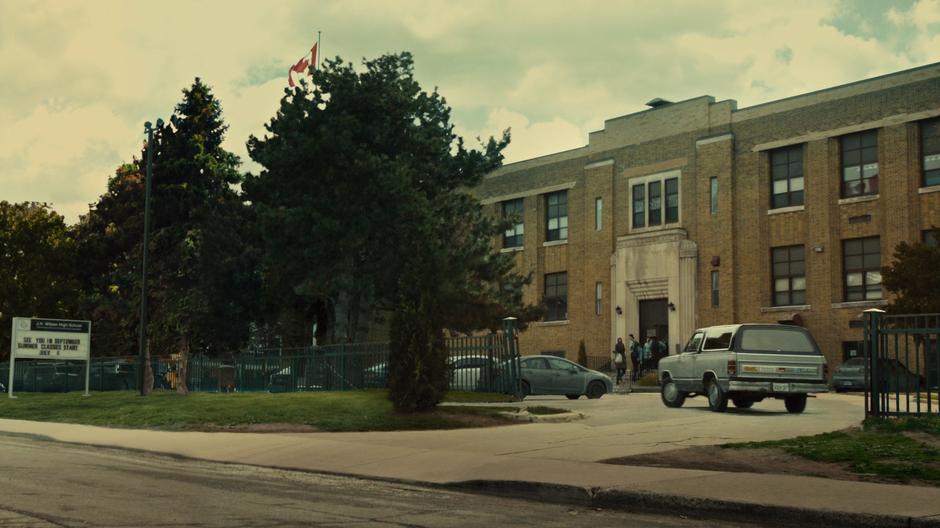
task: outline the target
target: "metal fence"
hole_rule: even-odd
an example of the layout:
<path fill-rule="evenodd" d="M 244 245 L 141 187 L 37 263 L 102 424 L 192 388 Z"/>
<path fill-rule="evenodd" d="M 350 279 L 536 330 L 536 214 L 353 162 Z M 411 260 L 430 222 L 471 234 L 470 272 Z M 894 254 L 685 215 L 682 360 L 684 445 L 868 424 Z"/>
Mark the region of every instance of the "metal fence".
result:
<path fill-rule="evenodd" d="M 940 415 L 940 331 L 940 314 L 898 315 L 886 315 L 880 310 L 867 310 L 866 315 L 865 344 L 866 364 L 866 414 L 872 416 Z"/>
<path fill-rule="evenodd" d="M 354 343 L 302 348 L 280 348 L 255 350 L 250 353 L 226 358 L 213 358 L 197 355 L 189 358 L 187 374 L 187 385 L 191 391 L 210 392 L 237 392 L 264 391 L 271 392 L 340 391 L 387 387 L 388 377 L 389 343 Z M 519 386 L 519 359 L 517 338 L 507 339 L 503 333 L 480 336 L 451 338 L 446 340 L 450 368 L 450 389 L 458 391 L 494 392 L 516 394 Z M 17 360 L 14 381 L 14 392 L 65 392 L 84 389 L 86 362 L 55 362 L 35 360 Z M 137 375 L 138 363 L 134 357 L 92 358 L 89 389 L 97 391 L 137 390 Z M 160 357 L 152 359 L 155 389 L 175 389 L 178 382 L 179 362 L 172 357 Z M 0 364 L 0 385 L 8 380 L 9 363 Z"/>

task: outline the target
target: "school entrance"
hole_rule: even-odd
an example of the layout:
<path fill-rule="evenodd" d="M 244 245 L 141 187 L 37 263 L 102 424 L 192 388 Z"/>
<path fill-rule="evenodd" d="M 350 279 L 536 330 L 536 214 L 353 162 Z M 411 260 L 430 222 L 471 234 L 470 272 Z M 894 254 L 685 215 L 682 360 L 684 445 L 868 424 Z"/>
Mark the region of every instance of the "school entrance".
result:
<path fill-rule="evenodd" d="M 665 339 L 668 345 L 669 328 L 668 323 L 668 299 L 663 299 L 639 300 L 639 337 L 644 344 L 651 336 L 661 341 Z"/>

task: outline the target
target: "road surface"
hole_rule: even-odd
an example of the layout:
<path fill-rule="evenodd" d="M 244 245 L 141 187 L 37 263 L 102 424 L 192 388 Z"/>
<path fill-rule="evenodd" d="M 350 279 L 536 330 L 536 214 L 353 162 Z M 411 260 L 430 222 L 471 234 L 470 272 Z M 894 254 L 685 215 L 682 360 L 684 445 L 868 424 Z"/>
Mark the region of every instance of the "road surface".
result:
<path fill-rule="evenodd" d="M 29 437 L 0 435 L 0 527 L 216 527 L 359 526 L 366 527 L 491 527 L 495 526 L 584 527 L 612 526 L 672 528 L 734 526 L 744 528 L 750 525 L 656 516 L 470 494 L 391 483 L 237 465 L 193 461 L 134 452 L 55 443 Z"/>

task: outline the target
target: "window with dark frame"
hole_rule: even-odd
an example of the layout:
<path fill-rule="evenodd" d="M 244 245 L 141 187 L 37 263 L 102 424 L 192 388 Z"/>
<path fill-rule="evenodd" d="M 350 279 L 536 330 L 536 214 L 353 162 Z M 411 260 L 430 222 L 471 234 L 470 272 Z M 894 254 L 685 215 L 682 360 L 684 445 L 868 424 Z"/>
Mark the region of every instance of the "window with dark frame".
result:
<path fill-rule="evenodd" d="M 923 243 L 929 246 L 934 247 L 940 247 L 940 230 L 934 229 L 929 230 L 923 230 L 922 235 Z"/>
<path fill-rule="evenodd" d="M 633 228 L 640 228 L 645 227 L 645 185 L 643 184 L 632 185 L 632 198 L 633 206 L 632 210 L 633 216 Z"/>
<path fill-rule="evenodd" d="M 842 190 L 840 195 L 844 198 L 878 194 L 879 165 L 878 160 L 878 130 L 871 130 L 841 137 Z"/>
<path fill-rule="evenodd" d="M 546 194 L 546 241 L 567 240 L 568 234 L 567 190 Z"/>
<path fill-rule="evenodd" d="M 524 242 L 523 199 L 510 200 L 502 202 L 502 215 L 504 219 L 509 219 L 514 221 L 513 226 L 504 232 L 503 241 L 503 248 L 513 248 L 522 247 Z"/>
<path fill-rule="evenodd" d="M 770 152 L 772 184 L 772 196 L 771 209 L 804 205 L 803 144 L 774 150 Z"/>
<path fill-rule="evenodd" d="M 719 272 L 716 270 L 711 272 L 711 307 L 719 307 Z"/>
<path fill-rule="evenodd" d="M 597 282 L 595 288 L 595 312 L 597 316 L 602 315 L 603 288 L 601 282 Z"/>
<path fill-rule="evenodd" d="M 648 191 L 649 196 L 648 205 L 648 218 L 647 222 L 650 227 L 660 225 L 662 221 L 661 181 L 650 181 L 648 184 Z"/>
<path fill-rule="evenodd" d="M 940 185 L 940 118 L 927 121 L 921 122 L 920 127 L 922 158 L 923 181 L 922 185 L 926 187 L 931 186 Z"/>
<path fill-rule="evenodd" d="M 679 212 L 679 197 L 678 178 L 670 178 L 665 180 L 665 224 L 678 222 Z"/>
<path fill-rule="evenodd" d="M 551 273 L 545 275 L 544 291 L 543 302 L 546 308 L 545 321 L 554 321 L 567 320 L 567 272 L 561 272 L 559 273 Z"/>
<path fill-rule="evenodd" d="M 873 237 L 845 240 L 843 242 L 844 296 L 845 301 L 879 300 L 883 298 L 881 281 L 880 237 Z"/>
<path fill-rule="evenodd" d="M 718 214 L 718 177 L 711 177 L 709 182 L 710 188 L 710 214 Z"/>
<path fill-rule="evenodd" d="M 773 299 L 774 306 L 804 305 L 806 301 L 805 254 L 804 245 L 772 248 Z"/>

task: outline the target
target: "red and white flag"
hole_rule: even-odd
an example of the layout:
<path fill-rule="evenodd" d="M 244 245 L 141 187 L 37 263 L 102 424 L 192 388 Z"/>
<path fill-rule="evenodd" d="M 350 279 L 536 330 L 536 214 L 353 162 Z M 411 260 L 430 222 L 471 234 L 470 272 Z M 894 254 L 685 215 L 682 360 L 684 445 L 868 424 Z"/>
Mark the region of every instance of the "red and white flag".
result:
<path fill-rule="evenodd" d="M 308 60 L 306 55 L 300 59 L 297 63 L 289 68 L 288 77 L 288 81 L 291 88 L 295 87 L 294 74 L 305 75 L 309 74 L 309 67 L 312 65 L 316 66 L 317 62 L 317 46 L 316 42 L 311 49 L 310 55 L 310 59 Z"/>

